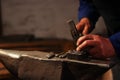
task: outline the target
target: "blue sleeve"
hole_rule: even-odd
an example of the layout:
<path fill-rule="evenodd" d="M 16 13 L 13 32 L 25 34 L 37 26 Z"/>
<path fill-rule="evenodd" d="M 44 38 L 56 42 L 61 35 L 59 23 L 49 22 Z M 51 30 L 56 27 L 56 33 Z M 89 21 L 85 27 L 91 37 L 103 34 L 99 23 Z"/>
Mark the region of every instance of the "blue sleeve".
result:
<path fill-rule="evenodd" d="M 120 32 L 117 33 L 113 35 L 109 38 L 115 50 L 116 54 L 120 57 Z"/>
<path fill-rule="evenodd" d="M 86 17 L 90 19 L 92 26 L 92 30 L 95 26 L 96 22 L 98 19 L 100 15 L 99 14 L 94 6 L 92 2 L 92 0 L 79 0 L 79 4 L 78 17 L 79 20 L 84 17 Z"/>

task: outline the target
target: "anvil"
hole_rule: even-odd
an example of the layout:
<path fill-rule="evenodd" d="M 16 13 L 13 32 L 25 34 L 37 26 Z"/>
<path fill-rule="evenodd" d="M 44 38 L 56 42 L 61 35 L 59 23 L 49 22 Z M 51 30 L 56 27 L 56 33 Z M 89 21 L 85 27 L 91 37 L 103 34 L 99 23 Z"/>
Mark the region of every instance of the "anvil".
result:
<path fill-rule="evenodd" d="M 73 54 L 77 51 L 70 51 L 63 53 L 58 54 L 49 52 L 35 51 L 28 51 L 10 50 L 0 49 L 0 59 L 1 61 L 4 65 L 12 74 L 18 78 L 18 80 L 95 80 L 105 72 L 109 69 L 110 69 L 110 62 L 109 60 L 105 60 L 91 59 L 77 59 L 71 58 L 69 54 Z"/>

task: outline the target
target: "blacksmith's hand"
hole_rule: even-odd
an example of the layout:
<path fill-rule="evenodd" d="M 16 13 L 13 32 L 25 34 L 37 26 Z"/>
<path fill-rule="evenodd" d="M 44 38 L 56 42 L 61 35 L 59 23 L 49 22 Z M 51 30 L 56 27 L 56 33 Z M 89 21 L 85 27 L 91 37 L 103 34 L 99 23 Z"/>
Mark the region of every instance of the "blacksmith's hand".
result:
<path fill-rule="evenodd" d="M 82 18 L 78 24 L 76 26 L 77 30 L 84 35 L 88 34 L 90 30 L 91 24 L 90 25 L 90 20 L 87 18 Z"/>
<path fill-rule="evenodd" d="M 115 55 L 115 51 L 109 39 L 108 38 L 104 38 L 104 37 L 98 35 L 88 34 L 89 35 L 85 35 L 81 37 L 78 39 L 76 45 L 77 43 L 77 47 L 76 50 L 79 51 L 80 51 L 88 47 L 90 47 L 88 51 L 90 55 L 96 58 L 107 58 L 111 57 Z"/>

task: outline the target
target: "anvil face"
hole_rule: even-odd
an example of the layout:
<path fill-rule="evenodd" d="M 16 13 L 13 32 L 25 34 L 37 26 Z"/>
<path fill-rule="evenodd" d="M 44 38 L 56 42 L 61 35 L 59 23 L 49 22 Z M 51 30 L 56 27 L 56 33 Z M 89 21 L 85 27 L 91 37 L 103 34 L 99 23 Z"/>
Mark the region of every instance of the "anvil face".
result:
<path fill-rule="evenodd" d="M 20 79 L 25 80 L 94 80 L 109 69 L 110 68 L 109 63 L 109 61 L 95 60 L 93 59 L 85 60 L 86 59 L 78 60 L 70 58 L 68 58 L 65 54 L 67 53 L 61 54 L 53 54 L 52 53 L 52 57 L 47 55 L 51 55 L 51 53 L 46 52 L 34 51 L 24 51 L 6 50 L 0 50 L 0 58 L 5 65 L 8 70 Z"/>

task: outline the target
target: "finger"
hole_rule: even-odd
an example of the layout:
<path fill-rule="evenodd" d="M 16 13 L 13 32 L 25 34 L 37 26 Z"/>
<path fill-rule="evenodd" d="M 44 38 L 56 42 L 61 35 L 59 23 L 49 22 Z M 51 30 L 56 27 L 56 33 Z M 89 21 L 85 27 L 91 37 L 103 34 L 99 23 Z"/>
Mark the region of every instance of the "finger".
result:
<path fill-rule="evenodd" d="M 76 27 L 79 32 L 82 32 L 84 27 L 84 24 L 80 22 L 80 23 L 77 24 Z"/>
<path fill-rule="evenodd" d="M 84 35 L 88 34 L 89 30 L 89 25 L 85 25 L 83 32 Z"/>
<path fill-rule="evenodd" d="M 76 45 L 80 45 L 82 43 L 86 40 L 92 40 L 92 36 L 88 35 L 84 35 L 86 36 L 81 36 L 77 41 Z"/>
<path fill-rule="evenodd" d="M 85 49 L 87 47 L 91 47 L 92 45 L 92 47 L 97 45 L 97 42 L 93 40 L 85 40 L 84 42 L 79 45 L 76 49 L 78 51 Z"/>

